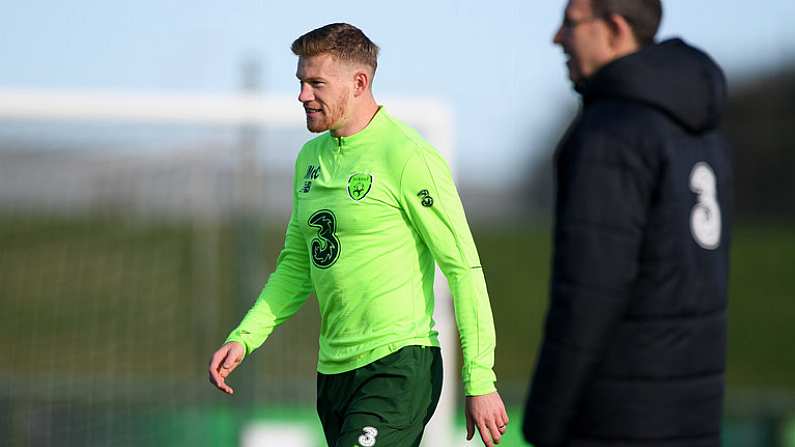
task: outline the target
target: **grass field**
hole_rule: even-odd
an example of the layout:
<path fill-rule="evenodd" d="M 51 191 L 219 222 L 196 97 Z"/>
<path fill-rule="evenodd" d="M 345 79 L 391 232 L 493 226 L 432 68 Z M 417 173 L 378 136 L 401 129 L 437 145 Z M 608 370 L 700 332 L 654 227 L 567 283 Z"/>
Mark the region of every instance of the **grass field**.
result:
<path fill-rule="evenodd" d="M 235 324 L 253 297 L 241 297 L 240 271 L 256 271 L 264 279 L 281 245 L 283 225 L 262 225 L 260 246 L 252 248 L 260 256 L 247 260 L 241 257 L 240 226 L 231 221 L 205 225 L 194 223 L 137 221 L 111 216 L 69 218 L 0 216 L 0 341 L 6 361 L 0 367 L 0 378 L 7 382 L 0 403 L 51 399 L 64 405 L 90 404 L 95 409 L 119 399 L 144 404 L 158 401 L 176 409 L 183 405 L 214 405 L 221 401 L 207 392 L 205 367 L 208 355 Z M 737 224 L 732 251 L 728 383 L 729 396 L 740 396 L 761 412 L 793 412 L 791 396 L 795 395 L 795 356 L 790 355 L 795 315 L 795 235 L 791 224 Z M 550 247 L 548 228 L 527 226 L 473 227 L 489 287 L 498 336 L 496 368 L 506 402 L 513 408 L 520 408 L 538 346 L 547 299 Z M 246 378 L 254 395 L 271 403 L 312 403 L 318 317 L 315 302 L 310 302 L 265 345 Z M 784 404 L 766 405 L 772 399 L 784 398 Z M 754 413 L 744 403 L 735 407 Z M 134 412 L 128 402 L 125 412 Z"/>
<path fill-rule="evenodd" d="M 144 352 L 137 352 L 134 340 L 147 340 L 155 329 L 171 327 L 179 330 L 160 333 L 166 343 L 181 342 L 179 333 L 200 332 L 215 340 L 224 335 L 230 321 L 238 319 L 237 309 L 227 304 L 236 291 L 236 270 L 241 262 L 236 257 L 233 224 L 219 224 L 213 228 L 198 228 L 195 224 L 131 222 L 109 217 L 88 219 L 0 217 L 0 278 L 3 306 L 7 310 L 0 319 L 0 341 L 6 346 L 34 342 L 33 349 L 15 351 L 15 364 L 2 366 L 5 373 L 28 373 L 49 368 L 81 369 L 81 363 L 66 360 L 80 356 L 86 344 L 96 344 L 99 338 L 117 348 L 101 354 L 113 356 L 107 365 L 137 373 Z M 795 313 L 795 235 L 789 224 L 737 225 L 733 241 L 730 301 L 729 386 L 795 389 L 795 356 L 782 354 L 789 352 Z M 507 382 L 523 382 L 533 362 L 547 301 L 550 248 L 549 232 L 544 228 L 509 227 L 473 228 L 490 291 L 498 335 L 497 365 L 499 376 Z M 282 230 L 279 225 L 266 228 L 260 264 L 263 277 L 281 245 Z M 188 359 L 176 355 L 166 372 L 183 373 Z M 215 245 L 208 256 L 196 249 L 212 232 Z M 217 311 L 211 315 L 202 315 L 195 307 L 198 300 Z M 194 356 L 193 342 L 180 349 L 186 357 Z M 207 272 L 213 272 L 213 282 L 206 278 Z"/>

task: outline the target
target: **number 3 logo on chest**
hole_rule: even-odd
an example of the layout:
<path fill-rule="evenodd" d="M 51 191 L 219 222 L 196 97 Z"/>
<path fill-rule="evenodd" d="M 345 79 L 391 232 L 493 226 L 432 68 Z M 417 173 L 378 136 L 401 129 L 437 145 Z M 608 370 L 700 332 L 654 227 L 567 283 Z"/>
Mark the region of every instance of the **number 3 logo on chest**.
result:
<path fill-rule="evenodd" d="M 332 211 L 324 209 L 316 212 L 309 218 L 308 225 L 317 230 L 317 236 L 312 239 L 311 244 L 311 259 L 316 268 L 325 269 L 333 265 L 339 257 L 340 251 L 340 243 L 336 233 L 336 217 Z"/>

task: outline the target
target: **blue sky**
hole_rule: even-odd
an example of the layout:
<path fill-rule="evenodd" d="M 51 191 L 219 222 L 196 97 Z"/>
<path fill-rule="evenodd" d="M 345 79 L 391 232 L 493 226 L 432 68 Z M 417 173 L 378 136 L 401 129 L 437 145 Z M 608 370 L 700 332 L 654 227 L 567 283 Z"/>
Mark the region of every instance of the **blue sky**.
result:
<path fill-rule="evenodd" d="M 192 93 L 232 93 L 239 90 L 241 61 L 257 58 L 264 66 L 264 89 L 277 93 L 297 94 L 294 57 L 288 49 L 292 40 L 303 32 L 331 22 L 344 21 L 360 26 L 382 49 L 375 85 L 376 96 L 434 96 L 448 102 L 456 115 L 456 147 L 459 173 L 470 178 L 516 179 L 530 158 L 545 151 L 577 103 L 567 81 L 560 50 L 549 42 L 562 14 L 565 1 L 494 0 L 490 1 L 430 1 L 376 2 L 356 0 L 329 2 L 306 2 L 146 0 L 115 2 L 89 0 L 62 2 L 31 0 L 24 2 L 6 2 L 0 10 L 0 87 L 10 88 L 91 88 Z M 774 69 L 795 58 L 795 1 L 771 0 L 753 5 L 741 0 L 668 0 L 660 37 L 679 35 L 711 53 L 726 69 L 730 84 L 764 70 Z"/>

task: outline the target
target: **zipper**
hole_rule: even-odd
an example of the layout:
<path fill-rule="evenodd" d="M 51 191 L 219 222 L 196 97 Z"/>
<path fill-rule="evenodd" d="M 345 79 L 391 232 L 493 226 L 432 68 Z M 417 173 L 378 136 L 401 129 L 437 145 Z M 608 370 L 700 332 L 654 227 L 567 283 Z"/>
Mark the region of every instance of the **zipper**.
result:
<path fill-rule="evenodd" d="M 332 176 L 336 176 L 338 170 L 340 165 L 341 160 L 341 156 L 343 145 L 343 137 L 334 137 L 337 143 L 336 148 L 333 155 L 334 162 Z"/>

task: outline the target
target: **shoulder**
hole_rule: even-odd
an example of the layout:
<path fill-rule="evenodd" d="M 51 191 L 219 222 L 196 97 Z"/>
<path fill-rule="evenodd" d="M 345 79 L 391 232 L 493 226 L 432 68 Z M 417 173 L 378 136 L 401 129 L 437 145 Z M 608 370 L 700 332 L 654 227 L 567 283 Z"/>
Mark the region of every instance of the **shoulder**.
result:
<path fill-rule="evenodd" d="M 440 153 L 415 129 L 398 119 L 386 113 L 384 125 L 385 139 L 384 143 L 386 156 L 390 165 L 397 169 L 403 169 L 409 162 L 417 161 L 434 164 L 441 163 L 447 165 Z"/>
<path fill-rule="evenodd" d="M 662 125 L 659 119 L 663 117 L 660 112 L 654 108 L 639 102 L 619 99 L 602 99 L 589 104 L 584 107 L 582 115 L 582 128 L 590 133 L 597 134 L 612 135 L 617 138 L 629 138 L 639 132 L 647 132 Z"/>
<path fill-rule="evenodd" d="M 295 161 L 295 169 L 306 169 L 306 164 L 311 160 L 317 160 L 319 154 L 321 150 L 329 142 L 329 136 L 327 132 L 310 139 L 302 146 L 297 155 Z"/>
<path fill-rule="evenodd" d="M 299 159 L 303 157 L 311 155 L 315 153 L 322 147 L 326 144 L 329 139 L 328 131 L 321 134 L 309 140 L 303 145 L 298 154 L 297 158 Z"/>
<path fill-rule="evenodd" d="M 668 120 L 657 110 L 637 102 L 616 100 L 601 100 L 586 106 L 569 136 L 566 146 L 582 151 L 581 156 L 586 159 L 624 164 L 629 163 L 650 163 L 660 155 L 670 135 Z"/>
<path fill-rule="evenodd" d="M 659 108 L 641 101 L 618 98 L 597 100 L 585 106 L 582 114 L 581 129 L 590 135 L 611 137 L 616 140 L 623 141 L 636 146 L 640 143 L 661 143 L 685 131 L 667 113 Z"/>
<path fill-rule="evenodd" d="M 558 148 L 556 155 L 556 174 L 559 185 L 571 185 L 564 188 L 575 188 L 574 184 L 579 184 L 578 189 L 588 194 L 587 190 L 593 186 L 592 182 L 603 186 L 611 184 L 617 185 L 630 179 L 642 179 L 644 185 L 655 177 L 663 160 L 660 142 L 649 133 L 647 127 L 640 122 L 646 118 L 636 118 L 637 109 L 631 104 L 619 101 L 600 101 L 585 106 L 575 123 Z"/>

